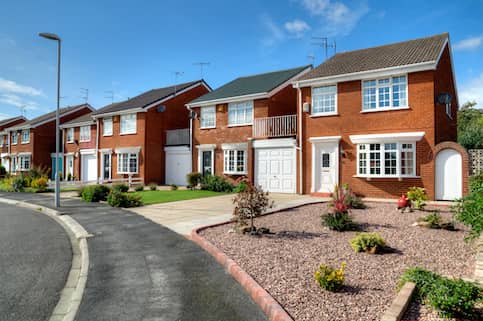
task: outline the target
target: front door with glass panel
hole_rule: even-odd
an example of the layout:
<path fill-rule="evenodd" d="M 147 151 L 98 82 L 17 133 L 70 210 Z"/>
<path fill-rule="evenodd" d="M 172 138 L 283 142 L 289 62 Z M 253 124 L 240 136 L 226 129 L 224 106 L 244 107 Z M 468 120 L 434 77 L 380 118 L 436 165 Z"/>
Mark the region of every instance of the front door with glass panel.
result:
<path fill-rule="evenodd" d="M 210 151 L 202 151 L 202 174 L 205 175 L 212 175 L 213 173 L 213 162 L 212 158 L 213 156 L 213 151 L 209 150 Z"/>
<path fill-rule="evenodd" d="M 332 193 L 336 184 L 338 184 L 338 159 L 337 155 L 338 151 L 338 144 L 317 144 L 315 149 L 316 151 L 315 162 L 314 166 L 315 172 L 314 178 L 315 182 L 314 191 L 322 193 Z"/>
<path fill-rule="evenodd" d="M 103 155 L 103 170 L 102 179 L 105 180 L 110 180 L 111 178 L 111 154 L 105 153 Z"/>
<path fill-rule="evenodd" d="M 70 155 L 66 156 L 66 179 L 69 180 L 73 180 L 74 176 L 74 157 L 73 155 Z"/>

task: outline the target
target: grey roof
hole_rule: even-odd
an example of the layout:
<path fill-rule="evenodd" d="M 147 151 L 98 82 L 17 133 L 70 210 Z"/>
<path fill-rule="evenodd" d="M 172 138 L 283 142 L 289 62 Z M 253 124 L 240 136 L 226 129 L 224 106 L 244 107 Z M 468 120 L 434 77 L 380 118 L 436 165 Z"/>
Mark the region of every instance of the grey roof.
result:
<path fill-rule="evenodd" d="M 304 80 L 334 76 L 353 73 L 415 64 L 420 63 L 436 61 L 445 43 L 449 36 L 447 32 L 438 35 L 385 45 L 381 46 L 358 50 L 338 53 L 308 73 L 299 78 L 298 80 Z"/>
<path fill-rule="evenodd" d="M 48 113 L 15 126 L 8 129 L 24 128 L 31 127 L 35 127 L 40 124 L 46 121 L 54 120 L 56 115 L 56 111 L 53 111 Z M 71 106 L 60 108 L 59 112 L 60 118 L 64 115 L 79 109 L 85 108 L 86 107 L 92 110 L 94 109 L 88 104 L 81 104 L 79 105 Z"/>
<path fill-rule="evenodd" d="M 14 122 L 20 119 L 24 119 L 22 120 L 27 121 L 27 119 L 23 116 L 16 116 L 11 118 L 0 120 L 0 127 L 2 127 L 6 126 L 10 123 Z"/>
<path fill-rule="evenodd" d="M 151 104 L 166 98 L 178 92 L 198 83 L 202 83 L 209 87 L 204 80 L 197 80 L 189 82 L 161 88 L 151 90 L 137 96 L 121 102 L 117 102 L 106 106 L 100 109 L 93 113 L 93 115 L 98 115 L 116 112 L 137 108 L 143 108 Z"/>
<path fill-rule="evenodd" d="M 190 104 L 210 101 L 214 100 L 260 93 L 267 93 L 274 89 L 285 82 L 294 77 L 311 66 L 311 64 L 299 67 L 249 76 L 240 77 L 190 102 Z"/>
<path fill-rule="evenodd" d="M 63 123 L 61 127 L 76 127 L 72 125 L 74 125 L 89 122 L 93 122 L 94 124 L 94 120 L 92 116 L 93 112 L 86 114 L 74 119 L 67 122 Z"/>

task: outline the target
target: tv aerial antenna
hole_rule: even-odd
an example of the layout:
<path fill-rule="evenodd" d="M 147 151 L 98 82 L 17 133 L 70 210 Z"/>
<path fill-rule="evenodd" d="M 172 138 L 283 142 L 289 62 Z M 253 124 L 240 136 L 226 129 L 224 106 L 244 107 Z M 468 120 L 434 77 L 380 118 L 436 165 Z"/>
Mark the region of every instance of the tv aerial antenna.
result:
<path fill-rule="evenodd" d="M 103 97 L 105 98 L 111 99 L 111 104 L 113 103 L 114 99 L 114 91 L 112 90 L 108 90 L 103 92 L 107 95 L 105 96 Z"/>
<path fill-rule="evenodd" d="M 26 113 L 26 111 L 27 105 L 20 105 L 22 106 L 18 106 L 19 110 L 20 110 L 21 116 L 25 117 Z"/>
<path fill-rule="evenodd" d="M 80 88 L 81 94 L 82 94 L 81 98 L 84 99 L 85 103 L 89 102 L 88 101 L 89 93 L 89 89 L 87 88 Z"/>
<path fill-rule="evenodd" d="M 312 66 L 313 65 L 314 65 L 315 60 L 315 56 L 312 52 L 312 54 L 307 55 L 307 59 L 309 59 L 309 60 Z"/>
<path fill-rule="evenodd" d="M 177 89 L 178 81 L 179 77 L 180 77 L 185 74 L 184 73 L 183 71 L 172 71 L 173 75 L 174 73 L 175 79 L 174 94 L 176 97 Z"/>
<path fill-rule="evenodd" d="M 327 60 L 328 56 L 328 49 L 331 48 L 334 50 L 334 55 L 336 52 L 336 41 L 334 40 L 331 42 L 330 43 L 327 37 L 312 37 L 313 42 L 311 43 L 314 45 L 322 47 L 325 51 L 325 57 Z"/>
<path fill-rule="evenodd" d="M 209 66 L 210 64 L 210 62 L 196 62 L 192 64 L 194 65 L 198 65 L 200 68 L 200 78 L 203 79 L 203 69 L 205 66 Z"/>

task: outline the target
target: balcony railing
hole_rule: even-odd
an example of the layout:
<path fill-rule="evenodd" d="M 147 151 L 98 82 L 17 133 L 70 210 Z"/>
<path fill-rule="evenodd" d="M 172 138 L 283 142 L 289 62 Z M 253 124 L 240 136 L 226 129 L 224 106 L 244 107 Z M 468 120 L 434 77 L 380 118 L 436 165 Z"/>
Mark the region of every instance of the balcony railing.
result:
<path fill-rule="evenodd" d="M 284 116 L 277 116 L 273 117 L 259 118 L 254 120 L 253 133 L 253 138 L 268 137 L 280 137 L 295 136 L 297 133 L 297 115 L 286 115 Z"/>
<path fill-rule="evenodd" d="M 190 136 L 189 129 L 190 128 L 185 129 L 167 130 L 166 133 L 166 146 L 189 145 Z"/>

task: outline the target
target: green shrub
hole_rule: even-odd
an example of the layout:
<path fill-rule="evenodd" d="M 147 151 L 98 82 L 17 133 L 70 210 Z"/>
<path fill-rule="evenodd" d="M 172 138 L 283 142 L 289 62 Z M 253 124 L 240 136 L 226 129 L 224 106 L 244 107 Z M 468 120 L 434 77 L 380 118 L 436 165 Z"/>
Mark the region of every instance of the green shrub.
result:
<path fill-rule="evenodd" d="M 358 226 L 352 219 L 347 211 L 335 211 L 337 212 L 327 213 L 322 215 L 322 224 L 331 230 L 334 230 L 339 232 L 346 231 L 350 231 L 357 230 Z"/>
<path fill-rule="evenodd" d="M 110 188 L 108 186 L 102 185 L 88 185 L 90 186 L 85 186 L 82 188 L 81 195 L 82 200 L 88 202 L 95 202 L 104 201 L 108 198 L 107 197 L 110 192 Z"/>
<path fill-rule="evenodd" d="M 250 218 L 250 231 L 256 232 L 256 229 L 254 225 L 254 218 L 261 215 L 267 208 L 273 207 L 273 202 L 270 202 L 269 197 L 269 193 L 264 191 L 258 186 L 254 186 L 248 182 L 246 182 L 247 188 L 243 191 L 237 193 L 233 200 L 233 204 L 236 204 L 233 212 L 235 217 L 237 218 L 237 225 L 240 226 L 246 225 L 245 220 Z"/>
<path fill-rule="evenodd" d="M 340 269 L 335 269 L 329 266 L 322 264 L 320 265 L 318 270 L 314 274 L 314 278 L 317 284 L 324 289 L 332 292 L 336 292 L 342 289 L 344 282 L 344 271 L 346 264 L 345 262 L 342 262 Z"/>
<path fill-rule="evenodd" d="M 374 254 L 380 252 L 385 246 L 385 242 L 381 235 L 377 233 L 370 233 L 362 232 L 364 233 L 359 233 L 352 239 L 349 242 L 356 253 L 357 252 L 366 252 Z"/>
<path fill-rule="evenodd" d="M 408 192 L 407 193 L 407 198 L 416 209 L 420 209 L 420 210 L 424 209 L 425 205 L 426 205 L 425 201 L 429 200 L 428 199 L 425 189 L 420 187 L 410 187 Z"/>
<path fill-rule="evenodd" d="M 42 177 L 49 177 L 50 171 L 50 169 L 45 166 L 32 166 L 29 171 L 28 176 L 29 176 L 33 179 L 39 178 Z"/>
<path fill-rule="evenodd" d="M 126 184 L 122 183 L 118 184 L 114 184 L 112 187 L 113 192 L 114 191 L 123 193 L 128 192 L 129 188 L 130 187 Z"/>
<path fill-rule="evenodd" d="M 143 204 L 142 200 L 141 195 L 133 193 L 129 193 L 116 191 L 112 191 L 114 192 L 110 193 L 107 199 L 108 204 L 113 207 L 121 207 L 125 208 L 142 206 Z"/>
<path fill-rule="evenodd" d="M 40 178 L 33 179 L 31 183 L 31 187 L 38 190 L 39 191 L 44 191 L 47 189 L 48 185 L 48 179 L 45 177 L 38 177 Z"/>
<path fill-rule="evenodd" d="M 233 191 L 236 193 L 245 192 L 249 187 L 248 183 L 244 181 L 241 181 L 234 189 Z"/>
<path fill-rule="evenodd" d="M 198 184 L 200 184 L 203 177 L 201 173 L 197 172 L 190 172 L 192 173 L 188 173 L 186 177 L 188 186 L 191 188 L 195 188 Z"/>
<path fill-rule="evenodd" d="M 483 191 L 478 191 L 472 193 L 464 198 L 457 201 L 455 206 L 450 207 L 454 215 L 455 219 L 461 222 L 465 225 L 471 228 L 467 237 L 466 236 L 466 240 L 470 240 L 478 238 L 483 230 Z"/>
<path fill-rule="evenodd" d="M 14 192 L 12 185 L 13 179 L 12 177 L 11 177 L 3 179 L 0 183 L 0 190 L 6 192 Z"/>
<path fill-rule="evenodd" d="M 27 187 L 25 180 L 23 176 L 15 176 L 11 182 L 12 191 L 15 192 L 20 192 L 24 191 L 24 188 Z"/>
<path fill-rule="evenodd" d="M 215 175 L 207 175 L 203 177 L 201 184 L 201 188 L 202 190 L 206 190 L 218 192 L 232 192 L 234 188 L 234 186 L 223 177 Z"/>
<path fill-rule="evenodd" d="M 439 229 L 440 227 L 440 223 L 441 225 L 442 219 L 440 213 L 437 211 L 433 211 L 432 213 L 422 217 L 418 218 L 418 221 L 422 222 L 426 222 L 429 224 L 428 228 Z"/>
<path fill-rule="evenodd" d="M 140 185 L 138 186 L 136 186 L 134 190 L 137 192 L 145 191 L 144 190 L 144 186 Z"/>
<path fill-rule="evenodd" d="M 149 184 L 149 188 L 152 192 L 153 191 L 157 190 L 157 184 L 153 182 Z"/>
<path fill-rule="evenodd" d="M 178 186 L 175 184 L 170 184 L 170 189 L 174 191 L 177 190 L 178 190 Z"/>
<path fill-rule="evenodd" d="M 470 187 L 470 191 L 471 193 L 476 192 L 483 192 L 483 172 L 478 175 L 472 176 L 470 176 L 469 183 Z"/>
<path fill-rule="evenodd" d="M 398 285 L 399 290 L 407 281 L 416 283 L 416 296 L 422 301 L 428 304 L 439 311 L 442 316 L 447 317 L 452 317 L 479 320 L 482 318 L 475 309 L 475 305 L 483 300 L 483 291 L 475 284 L 458 279 L 451 279 L 443 277 L 433 272 L 421 268 L 415 267 L 406 270 L 400 279 Z"/>
<path fill-rule="evenodd" d="M 360 196 L 353 192 L 349 185 L 346 183 L 342 185 L 342 191 L 345 195 L 345 204 L 349 207 L 347 208 L 358 209 L 364 209 L 368 207 L 363 203 L 363 202 Z"/>

